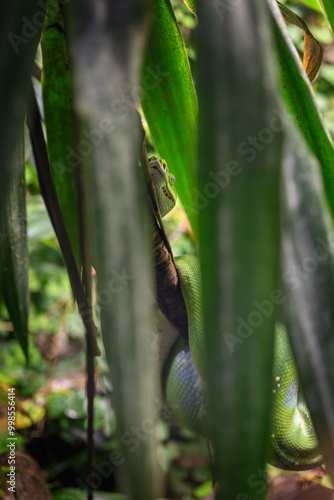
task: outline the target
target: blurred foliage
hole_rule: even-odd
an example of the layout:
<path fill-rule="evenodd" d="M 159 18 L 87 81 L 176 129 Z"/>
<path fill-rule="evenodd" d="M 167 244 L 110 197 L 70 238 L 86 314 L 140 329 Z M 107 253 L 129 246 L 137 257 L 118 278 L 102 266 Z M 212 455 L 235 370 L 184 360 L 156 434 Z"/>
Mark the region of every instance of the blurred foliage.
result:
<path fill-rule="evenodd" d="M 86 500 L 87 495 L 86 490 L 80 490 L 72 488 L 62 488 L 58 490 L 53 494 L 53 500 Z M 94 496 L 95 500 L 125 500 L 126 498 L 124 495 L 99 492 Z"/>

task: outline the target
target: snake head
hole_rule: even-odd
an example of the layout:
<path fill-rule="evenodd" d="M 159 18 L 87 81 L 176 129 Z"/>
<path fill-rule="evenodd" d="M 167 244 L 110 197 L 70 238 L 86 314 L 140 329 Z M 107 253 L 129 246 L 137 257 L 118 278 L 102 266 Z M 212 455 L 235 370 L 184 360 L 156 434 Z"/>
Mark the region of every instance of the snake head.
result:
<path fill-rule="evenodd" d="M 163 217 L 173 209 L 176 203 L 177 197 L 176 189 L 174 185 L 175 181 L 175 177 L 170 173 L 166 163 L 163 159 L 156 157 L 151 157 L 149 160 L 149 164 L 150 166 L 157 198 L 158 203 L 161 215 Z"/>

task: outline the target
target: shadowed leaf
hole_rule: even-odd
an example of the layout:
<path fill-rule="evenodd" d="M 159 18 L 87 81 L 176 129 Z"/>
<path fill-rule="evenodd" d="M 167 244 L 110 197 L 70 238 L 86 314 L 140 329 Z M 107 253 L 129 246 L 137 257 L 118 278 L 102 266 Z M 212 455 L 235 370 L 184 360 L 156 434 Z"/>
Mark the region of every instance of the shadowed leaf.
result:
<path fill-rule="evenodd" d="M 305 397 L 326 462 L 328 471 L 334 478 L 334 375 L 333 368 L 334 346 L 334 312 L 333 307 L 334 285 L 334 236 L 332 223 L 324 195 L 318 164 L 305 148 L 298 134 L 289 128 L 288 140 L 283 163 L 282 203 L 283 209 L 283 279 L 286 285 L 287 305 L 287 325 Z M 303 269 L 303 278 L 290 282 L 296 269 Z"/>
<path fill-rule="evenodd" d="M 274 314 L 259 318 L 255 304 L 268 300 L 275 289 L 279 254 L 279 174 L 283 126 L 274 128 L 266 145 L 260 143 L 263 131 L 270 129 L 277 106 L 274 80 L 268 50 L 270 46 L 269 24 L 261 2 L 243 2 L 221 19 L 212 2 L 197 1 L 198 24 L 199 108 L 199 184 L 202 192 L 213 191 L 212 180 L 216 179 L 215 192 L 199 215 L 199 247 L 202 269 L 203 299 L 207 353 L 208 383 L 211 399 L 215 469 L 218 484 L 217 499 L 247 498 L 260 499 L 265 498 L 265 464 L 270 433 L 269 427 L 274 320 Z M 257 479 L 263 484 L 255 489 L 251 483 Z M 256 138 L 260 147 L 256 149 L 251 147 Z"/>
<path fill-rule="evenodd" d="M 140 119 L 133 103 L 127 100 L 131 90 L 138 88 L 146 28 L 145 23 L 144 0 L 124 0 L 120 3 L 103 0 L 98 4 L 85 0 L 75 0 L 73 18 L 77 24 L 72 46 L 76 62 L 75 108 L 80 124 L 95 130 L 103 130 L 103 139 L 92 148 L 92 153 L 84 157 L 85 181 L 90 212 L 86 229 L 95 257 L 97 277 L 97 293 L 101 309 L 101 325 L 104 344 L 113 386 L 113 404 L 117 418 L 117 426 L 127 479 L 126 488 L 134 500 L 155 500 L 158 495 L 159 472 L 155 452 L 154 420 L 155 410 L 153 399 L 155 385 L 150 348 L 150 303 L 148 287 L 151 281 L 151 272 L 149 266 L 148 238 L 142 206 L 144 194 L 138 161 L 141 151 Z M 143 432 L 145 438 L 133 437 L 137 447 L 131 446 L 131 437 L 137 429 L 141 430 L 146 423 L 152 431 Z M 99 15 L 103 8 L 104 16 Z"/>
<path fill-rule="evenodd" d="M 1 107 L 0 140 L 0 147 L 2 163 L 0 189 L 0 210 L 7 189 L 16 148 L 19 138 L 26 108 L 29 91 L 29 81 L 42 27 L 45 10 L 43 2 L 35 1 L 18 0 L 14 2 L 3 2 L 0 23 L 0 51 L 1 55 L 0 62 L 0 85 Z M 31 20 L 38 14 L 38 25 Z"/>
<path fill-rule="evenodd" d="M 16 148 L 14 161 L 10 179 L 9 189 L 5 201 L 5 206 L 0 215 L 0 269 L 1 291 L 12 322 L 14 326 L 14 331 L 25 355 L 28 359 L 28 312 L 29 308 L 28 267 L 27 229 L 26 216 L 25 181 L 24 145 L 23 132 L 22 127 L 21 140 Z"/>
<path fill-rule="evenodd" d="M 45 120 L 48 141 L 47 142 L 49 159 L 56 191 L 60 206 L 75 258 L 78 265 L 80 261 L 78 224 L 78 212 L 76 181 L 76 169 L 78 162 L 74 138 L 74 124 L 71 97 L 71 85 L 66 44 L 64 22 L 61 10 L 54 11 L 54 1 L 50 1 L 48 7 L 41 42 L 43 58 L 42 85 Z"/>
<path fill-rule="evenodd" d="M 318 159 L 320 163 L 325 186 L 325 190 L 330 206 L 333 216 L 334 214 L 334 152 L 333 145 L 328 132 L 325 127 L 319 110 L 317 106 L 309 80 L 306 77 L 300 62 L 299 56 L 292 42 L 275 0 L 267 0 L 274 19 L 274 33 L 280 67 L 280 74 L 283 96 L 290 111 L 301 132 L 313 153 Z M 289 121 L 286 116 L 285 123 Z"/>

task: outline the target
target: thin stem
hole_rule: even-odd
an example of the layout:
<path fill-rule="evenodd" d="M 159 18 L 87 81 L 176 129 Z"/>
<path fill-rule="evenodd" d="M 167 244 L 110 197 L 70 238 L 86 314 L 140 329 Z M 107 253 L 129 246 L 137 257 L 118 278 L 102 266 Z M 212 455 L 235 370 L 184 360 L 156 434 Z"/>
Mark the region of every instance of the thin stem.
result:
<path fill-rule="evenodd" d="M 82 161 L 80 161 L 76 171 L 77 176 L 78 204 L 79 226 L 80 244 L 82 264 L 82 280 L 85 290 L 87 298 L 86 307 L 92 318 L 92 305 L 91 300 L 92 294 L 91 271 L 91 258 L 89 240 L 89 228 L 86 223 L 89 219 L 88 209 L 86 201 L 88 197 L 86 186 Z M 94 409 L 95 387 L 94 345 L 94 337 L 87 331 L 86 360 L 86 365 L 87 379 L 86 383 L 87 399 L 87 478 L 93 471 L 94 451 Z M 93 500 L 93 489 L 87 485 L 87 500 Z M 74 119 L 76 139 L 79 139 L 78 134 L 77 123 Z"/>

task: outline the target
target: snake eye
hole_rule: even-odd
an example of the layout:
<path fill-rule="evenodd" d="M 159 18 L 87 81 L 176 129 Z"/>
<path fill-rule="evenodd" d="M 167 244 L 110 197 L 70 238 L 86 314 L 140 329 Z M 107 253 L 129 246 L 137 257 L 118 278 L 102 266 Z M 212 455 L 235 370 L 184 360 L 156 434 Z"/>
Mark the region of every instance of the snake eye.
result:
<path fill-rule="evenodd" d="M 170 183 L 173 185 L 175 182 L 175 178 L 172 174 L 170 177 Z"/>

